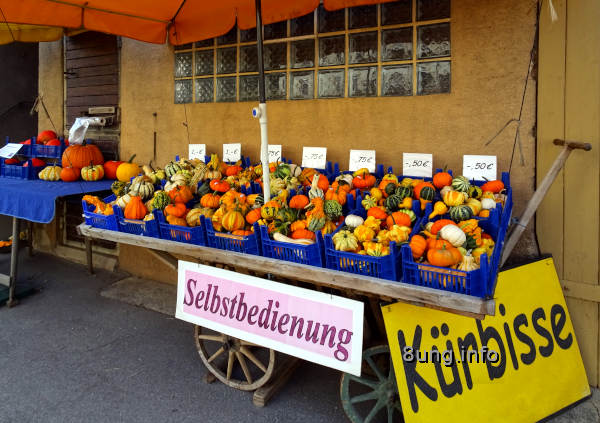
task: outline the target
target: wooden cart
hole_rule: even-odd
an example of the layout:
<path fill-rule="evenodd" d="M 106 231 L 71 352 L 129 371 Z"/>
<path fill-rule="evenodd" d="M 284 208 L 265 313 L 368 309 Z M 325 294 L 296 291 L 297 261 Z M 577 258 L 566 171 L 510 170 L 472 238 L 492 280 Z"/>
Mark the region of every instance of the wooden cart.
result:
<path fill-rule="evenodd" d="M 401 411 L 397 387 L 380 307 L 381 303 L 399 301 L 481 319 L 494 313 L 495 301 L 438 290 L 273 259 L 164 240 L 99 229 L 82 224 L 79 228 L 80 234 L 85 235 L 89 270 L 93 272 L 91 246 L 92 239 L 101 239 L 148 248 L 170 266 L 177 266 L 177 259 L 200 263 L 293 285 L 328 292 L 361 301 L 366 305 L 362 377 L 357 377 L 346 373 L 342 374 L 340 384 L 340 396 L 344 411 L 352 422 L 371 422 L 375 416 L 389 422 L 400 420 Z M 195 325 L 194 332 L 194 341 L 201 359 L 209 371 L 207 381 L 219 380 L 227 385 L 240 390 L 254 391 L 253 401 L 258 406 L 263 406 L 285 383 L 299 363 L 298 359 L 280 354 L 273 350 Z"/>

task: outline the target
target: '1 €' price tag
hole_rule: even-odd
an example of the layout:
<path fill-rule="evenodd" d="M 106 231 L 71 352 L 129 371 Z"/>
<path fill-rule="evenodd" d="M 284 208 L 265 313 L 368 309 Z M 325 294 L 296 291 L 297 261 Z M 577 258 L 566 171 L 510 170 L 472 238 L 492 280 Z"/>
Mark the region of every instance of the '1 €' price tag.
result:
<path fill-rule="evenodd" d="M 0 157 L 8 159 L 12 158 L 23 146 L 23 144 L 13 143 L 8 143 L 8 144 L 0 149 Z"/>
<path fill-rule="evenodd" d="M 376 164 L 376 154 L 375 150 L 350 150 L 349 170 L 353 172 L 363 168 L 367 168 L 370 173 L 375 172 Z"/>
<path fill-rule="evenodd" d="M 236 162 L 241 160 L 241 143 L 232 143 L 230 144 L 223 144 L 223 162 Z"/>
<path fill-rule="evenodd" d="M 188 156 L 190 160 L 197 159 L 204 161 L 206 153 L 206 145 L 204 144 L 189 144 L 188 149 Z"/>
<path fill-rule="evenodd" d="M 497 180 L 497 156 L 472 155 L 463 155 L 463 176 L 470 180 Z"/>
<path fill-rule="evenodd" d="M 282 146 L 280 145 L 273 145 L 269 144 L 268 147 L 268 159 L 269 163 L 271 163 L 281 161 L 282 153 Z"/>
<path fill-rule="evenodd" d="M 407 176 L 424 177 L 432 177 L 433 161 L 432 154 L 410 153 L 403 153 L 403 175 Z"/>
<path fill-rule="evenodd" d="M 303 147 L 302 163 L 302 167 L 305 167 L 319 169 L 325 169 L 326 165 L 327 147 Z"/>

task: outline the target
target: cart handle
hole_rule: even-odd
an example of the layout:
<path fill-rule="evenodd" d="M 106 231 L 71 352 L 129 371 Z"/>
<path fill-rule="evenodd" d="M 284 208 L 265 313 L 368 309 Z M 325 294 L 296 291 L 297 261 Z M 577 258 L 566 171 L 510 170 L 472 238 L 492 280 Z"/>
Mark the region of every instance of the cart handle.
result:
<path fill-rule="evenodd" d="M 592 147 L 590 143 L 586 143 L 573 141 L 568 141 L 560 139 L 556 139 L 553 142 L 555 145 L 564 146 L 566 145 L 567 148 L 574 149 L 582 149 L 586 151 L 591 151 Z"/>

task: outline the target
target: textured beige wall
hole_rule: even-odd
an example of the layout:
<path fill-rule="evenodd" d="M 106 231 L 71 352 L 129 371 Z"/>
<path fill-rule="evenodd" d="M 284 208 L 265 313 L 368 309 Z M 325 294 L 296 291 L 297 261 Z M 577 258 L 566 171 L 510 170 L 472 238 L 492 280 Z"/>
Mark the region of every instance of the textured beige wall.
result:
<path fill-rule="evenodd" d="M 498 156 L 500 170 L 508 170 L 515 130 L 514 124 L 488 147 L 483 144 L 510 119 L 518 116 L 524 82 L 534 35 L 535 0 L 507 0 L 482 2 L 475 0 L 452 1 L 452 94 L 416 97 L 307 100 L 299 101 L 272 101 L 268 103 L 270 143 L 283 145 L 284 157 L 300 160 L 302 146 L 328 146 L 328 158 L 347 167 L 349 148 L 376 149 L 379 161 L 400 171 L 402 152 L 430 152 L 434 154 L 435 166 L 462 170 L 462 154 L 489 154 Z M 173 51 L 167 45 L 150 45 L 131 40 L 123 40 L 121 86 L 122 127 L 121 156 L 128 157 L 135 152 L 140 161 L 149 162 L 153 153 L 153 131 L 157 130 L 157 162 L 163 163 L 178 154 L 187 154 L 186 112 L 189 125 L 189 143 L 206 143 L 208 152 L 222 152 L 222 142 L 241 142 L 244 154 L 257 159 L 260 140 L 259 124 L 251 116 L 252 102 L 175 105 L 173 101 Z M 521 134 L 526 165 L 522 168 L 516 160 L 512 174 L 518 214 L 533 188 L 535 139 L 532 134 L 535 115 L 535 80 L 531 82 L 525 106 Z"/>
<path fill-rule="evenodd" d="M 63 112 L 64 108 L 63 93 L 64 76 L 63 75 L 63 44 L 62 39 L 54 42 L 39 43 L 39 93 L 43 94 L 43 99 L 51 119 L 58 131 L 62 134 L 63 126 Z M 38 127 L 40 130 L 53 128 L 41 106 L 38 113 Z"/>

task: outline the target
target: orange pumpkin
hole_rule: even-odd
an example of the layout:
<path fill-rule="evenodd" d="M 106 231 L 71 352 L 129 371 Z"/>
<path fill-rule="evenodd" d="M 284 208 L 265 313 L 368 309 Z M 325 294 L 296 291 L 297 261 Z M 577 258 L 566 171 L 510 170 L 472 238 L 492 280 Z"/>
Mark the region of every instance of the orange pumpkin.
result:
<path fill-rule="evenodd" d="M 252 234 L 253 232 L 249 230 L 245 230 L 239 229 L 241 230 L 236 230 L 232 232 L 233 235 L 240 236 L 248 236 Z"/>
<path fill-rule="evenodd" d="M 352 189 L 351 185 L 346 182 L 347 181 L 340 179 L 342 180 L 335 180 L 331 186 L 334 190 L 340 189 L 345 191 L 348 193 L 350 193 Z"/>
<path fill-rule="evenodd" d="M 230 210 L 224 214 L 221 223 L 224 229 L 230 232 L 241 229 L 245 226 L 245 220 L 243 214 L 236 210 Z"/>
<path fill-rule="evenodd" d="M 230 187 L 229 183 L 226 181 L 218 179 L 214 179 L 210 181 L 209 186 L 213 191 L 220 192 L 224 193 L 225 192 L 229 191 Z"/>
<path fill-rule="evenodd" d="M 131 219 L 140 220 L 144 218 L 148 212 L 147 209 L 142 200 L 140 196 L 132 196 L 130 200 L 124 210 L 124 218 Z"/>
<path fill-rule="evenodd" d="M 315 233 L 307 229 L 298 229 L 294 231 L 293 231 L 291 235 L 292 239 L 309 239 L 314 240 L 315 238 Z"/>
<path fill-rule="evenodd" d="M 309 203 L 309 198 L 305 195 L 304 195 L 299 194 L 292 197 L 289 202 L 289 207 L 295 209 L 302 209 L 308 205 Z"/>
<path fill-rule="evenodd" d="M 411 227 L 412 222 L 410 217 L 407 213 L 396 211 L 391 214 L 387 217 L 386 222 L 388 228 L 392 228 L 394 225 Z"/>
<path fill-rule="evenodd" d="M 368 209 L 367 216 L 373 216 L 375 219 L 384 220 L 388 217 L 387 213 L 381 207 L 375 206 Z"/>
<path fill-rule="evenodd" d="M 188 226 L 186 221 L 184 218 L 175 216 L 173 215 L 168 215 L 166 218 L 167 222 L 171 225 L 184 226 Z"/>
<path fill-rule="evenodd" d="M 318 188 L 319 188 L 324 191 L 327 191 L 329 187 L 329 183 L 328 179 L 325 175 L 321 174 L 319 174 L 319 177 L 317 183 Z"/>
<path fill-rule="evenodd" d="M 104 163 L 104 167 L 105 175 L 107 179 L 117 179 L 117 174 L 116 176 L 117 168 L 123 163 L 125 162 L 122 161 L 108 161 Z"/>
<path fill-rule="evenodd" d="M 307 225 L 306 221 L 304 220 L 300 220 L 293 222 L 290 226 L 290 231 L 294 232 L 295 231 L 299 229 L 306 229 Z"/>
<path fill-rule="evenodd" d="M 455 225 L 457 224 L 453 221 L 448 219 L 440 219 L 433 223 L 433 224 L 430 229 L 431 234 L 436 235 L 437 235 L 440 229 L 449 224 Z"/>
<path fill-rule="evenodd" d="M 312 180 L 315 174 L 316 174 L 316 170 L 312 168 L 306 168 L 302 170 L 299 180 L 300 179 L 301 180 L 303 185 L 305 186 L 309 186 L 312 184 Z"/>
<path fill-rule="evenodd" d="M 176 204 L 171 204 L 165 207 L 164 211 L 165 215 L 169 216 L 182 217 L 186 214 L 187 209 L 184 203 L 174 203 Z"/>
<path fill-rule="evenodd" d="M 492 180 L 494 181 L 489 181 L 485 183 L 485 184 L 481 186 L 481 190 L 484 192 L 486 191 L 490 191 L 494 193 L 498 193 L 504 189 L 505 187 L 503 182 L 499 180 Z"/>
<path fill-rule="evenodd" d="M 190 187 L 186 186 L 177 186 L 167 193 L 171 199 L 175 203 L 186 203 L 191 200 L 192 200 L 193 196 Z"/>
<path fill-rule="evenodd" d="M 325 196 L 325 200 L 334 200 L 341 204 L 343 206 L 347 201 L 347 191 L 343 190 L 341 190 L 338 186 L 337 190 L 331 187 L 326 191 Z"/>
<path fill-rule="evenodd" d="M 67 182 L 73 182 L 78 180 L 81 174 L 81 172 L 79 168 L 78 168 L 67 166 L 68 167 L 63 167 L 61 172 L 60 173 L 60 177 L 62 181 Z"/>
<path fill-rule="evenodd" d="M 458 249 L 454 247 L 450 246 L 449 247 L 444 245 L 443 247 L 430 249 L 427 253 L 427 259 L 429 263 L 435 266 L 444 267 L 450 267 L 455 265 L 461 261 L 462 256 Z"/>
<path fill-rule="evenodd" d="M 45 130 L 40 132 L 37 136 L 36 141 L 37 144 L 45 144 L 49 141 L 57 138 L 57 134 L 53 131 L 49 130 Z"/>
<path fill-rule="evenodd" d="M 91 164 L 95 165 L 100 165 L 104 164 L 104 159 L 102 153 L 96 145 L 91 144 L 87 144 L 85 139 L 81 145 L 73 144 L 66 148 L 62 156 L 62 166 L 63 168 L 71 166 L 72 167 L 82 168 Z"/>
<path fill-rule="evenodd" d="M 247 213 L 245 218 L 247 223 L 251 225 L 253 224 L 261 218 L 261 210 L 260 208 L 257 208 L 253 209 Z"/>
<path fill-rule="evenodd" d="M 238 174 L 242 169 L 242 167 L 238 165 L 231 165 L 226 168 L 225 173 L 226 176 L 233 176 Z"/>
<path fill-rule="evenodd" d="M 442 171 L 444 172 L 437 172 L 433 177 L 433 184 L 436 188 L 440 189 L 444 187 L 445 186 L 450 186 L 452 183 L 452 174 L 451 176 L 448 172 Z"/>
<path fill-rule="evenodd" d="M 216 194 L 208 193 L 204 195 L 201 198 L 200 202 L 202 207 L 214 208 L 218 208 L 219 206 L 220 196 Z"/>
<path fill-rule="evenodd" d="M 409 245 L 411 249 L 413 258 L 418 259 L 422 257 L 427 247 L 427 242 L 423 236 L 419 235 L 414 235 L 411 239 Z"/>
<path fill-rule="evenodd" d="M 357 175 L 359 176 L 354 177 L 352 183 L 355 188 L 362 189 L 367 189 L 374 186 L 376 181 L 376 180 L 375 176 L 365 172 L 365 173 Z"/>

